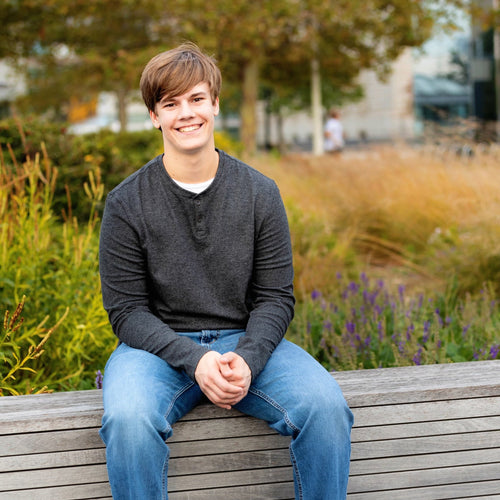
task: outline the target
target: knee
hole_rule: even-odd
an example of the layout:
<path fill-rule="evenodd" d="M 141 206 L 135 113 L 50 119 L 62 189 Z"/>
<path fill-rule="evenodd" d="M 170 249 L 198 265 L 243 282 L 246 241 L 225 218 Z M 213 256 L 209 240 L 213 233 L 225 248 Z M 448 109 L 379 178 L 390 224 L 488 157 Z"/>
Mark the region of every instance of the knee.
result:
<path fill-rule="evenodd" d="M 140 446 L 140 443 L 148 443 L 148 438 L 159 436 L 164 442 L 171 431 L 171 429 L 165 417 L 156 410 L 147 405 L 135 404 L 125 401 L 113 405 L 105 410 L 102 421 L 101 436 L 107 445 L 110 440 L 116 439 L 133 447 L 135 443 Z"/>
<path fill-rule="evenodd" d="M 309 424 L 313 423 L 314 426 L 323 433 L 328 433 L 329 430 L 337 435 L 339 434 L 349 433 L 353 424 L 353 415 L 344 397 L 340 388 L 333 378 L 330 383 L 325 384 L 316 391 L 310 391 L 305 398 L 301 405 L 306 417 L 305 419 Z"/>

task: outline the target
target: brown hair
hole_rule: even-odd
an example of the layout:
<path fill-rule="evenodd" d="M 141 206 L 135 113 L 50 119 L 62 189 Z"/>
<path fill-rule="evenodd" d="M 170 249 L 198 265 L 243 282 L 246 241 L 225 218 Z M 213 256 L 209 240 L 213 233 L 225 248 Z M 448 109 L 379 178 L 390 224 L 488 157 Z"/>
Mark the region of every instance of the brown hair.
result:
<path fill-rule="evenodd" d="M 183 94 L 202 81 L 208 83 L 213 104 L 219 95 L 221 86 L 221 73 L 213 58 L 201 52 L 195 44 L 187 42 L 174 49 L 159 54 L 151 59 L 143 70 L 140 81 L 140 87 L 143 99 L 148 109 L 154 112 L 156 103 L 165 97 L 175 97 Z"/>

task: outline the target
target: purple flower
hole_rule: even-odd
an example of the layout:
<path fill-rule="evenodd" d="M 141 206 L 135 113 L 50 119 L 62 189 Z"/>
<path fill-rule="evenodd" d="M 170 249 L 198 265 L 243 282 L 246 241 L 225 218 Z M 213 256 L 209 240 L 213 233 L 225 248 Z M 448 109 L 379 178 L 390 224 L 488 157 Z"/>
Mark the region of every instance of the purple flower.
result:
<path fill-rule="evenodd" d="M 319 299 L 321 296 L 321 292 L 317 291 L 319 290 L 314 289 L 311 293 L 311 297 L 313 301 Z"/>
<path fill-rule="evenodd" d="M 103 383 L 103 376 L 100 370 L 99 369 L 96 373 L 95 384 L 97 389 L 102 389 Z"/>
<path fill-rule="evenodd" d="M 421 365 L 422 348 L 420 347 L 417 352 L 413 357 L 413 361 L 415 365 Z"/>
<path fill-rule="evenodd" d="M 398 287 L 398 291 L 400 302 L 404 302 L 404 296 L 405 286 L 403 285 L 399 285 Z"/>
<path fill-rule="evenodd" d="M 500 344 L 495 344 L 491 346 L 489 355 L 490 359 L 497 359 L 498 355 L 500 351 Z"/>
<path fill-rule="evenodd" d="M 383 327 L 382 322 L 383 321 L 378 321 L 377 326 L 377 328 L 379 340 L 382 340 L 384 335 Z"/>
<path fill-rule="evenodd" d="M 423 294 L 420 294 L 419 297 L 418 305 L 418 309 L 421 309 L 423 305 L 423 298 L 424 300 Z"/>
<path fill-rule="evenodd" d="M 436 308 L 435 310 L 435 314 L 436 314 L 441 328 L 442 327 L 444 326 L 444 323 L 441 317 L 439 308 Z"/>
<path fill-rule="evenodd" d="M 465 338 L 468 331 L 471 325 L 469 324 L 467 324 L 467 325 L 463 327 L 462 333 L 462 337 Z"/>
<path fill-rule="evenodd" d="M 353 334 L 355 333 L 355 323 L 353 322 L 346 322 L 345 326 L 348 332 L 348 333 Z"/>
<path fill-rule="evenodd" d="M 413 322 L 412 324 L 408 326 L 406 333 L 406 337 L 408 341 L 411 340 L 412 335 L 414 331 L 414 327 Z"/>

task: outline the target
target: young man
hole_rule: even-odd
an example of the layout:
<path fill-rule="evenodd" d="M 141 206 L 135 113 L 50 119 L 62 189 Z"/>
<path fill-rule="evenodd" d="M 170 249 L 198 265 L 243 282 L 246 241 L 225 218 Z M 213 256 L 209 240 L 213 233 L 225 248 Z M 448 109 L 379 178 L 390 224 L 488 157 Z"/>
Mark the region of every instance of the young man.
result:
<path fill-rule="evenodd" d="M 107 362 L 104 380 L 104 413 L 101 435 L 106 445 L 108 472 L 114 499 L 149 500 L 166 499 L 169 449 L 165 441 L 172 434 L 172 424 L 196 406 L 204 395 L 217 406 L 239 410 L 267 421 L 272 428 L 293 438 L 290 448 L 297 498 L 308 500 L 345 499 L 349 467 L 352 415 L 334 379 L 319 363 L 297 346 L 283 339 L 294 312 L 292 256 L 287 218 L 276 183 L 214 146 L 214 120 L 219 111 L 220 72 L 212 60 L 191 43 L 155 56 L 144 69 L 141 79 L 142 94 L 154 126 L 163 134 L 164 152 L 128 178 L 108 195 L 101 228 L 100 267 L 104 305 L 120 344 Z"/>

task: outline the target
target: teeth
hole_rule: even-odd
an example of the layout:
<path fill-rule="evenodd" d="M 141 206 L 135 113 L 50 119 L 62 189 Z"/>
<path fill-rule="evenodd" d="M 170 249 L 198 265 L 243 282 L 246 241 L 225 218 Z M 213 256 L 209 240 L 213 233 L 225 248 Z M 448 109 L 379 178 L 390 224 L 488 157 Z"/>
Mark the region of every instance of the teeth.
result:
<path fill-rule="evenodd" d="M 186 127 L 179 128 L 180 133 L 181 132 L 190 132 L 195 130 L 199 128 L 199 126 L 198 125 L 195 125 Z"/>

